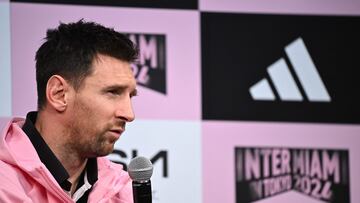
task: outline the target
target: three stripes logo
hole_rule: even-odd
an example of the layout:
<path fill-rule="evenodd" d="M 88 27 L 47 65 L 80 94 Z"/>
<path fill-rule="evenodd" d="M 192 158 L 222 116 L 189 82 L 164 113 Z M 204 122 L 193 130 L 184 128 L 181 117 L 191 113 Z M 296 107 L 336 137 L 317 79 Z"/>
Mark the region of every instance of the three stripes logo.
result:
<path fill-rule="evenodd" d="M 284 58 L 278 60 L 267 68 L 267 71 L 270 77 L 270 81 L 273 85 L 281 101 L 292 101 L 299 102 L 304 101 L 304 97 L 306 96 L 309 101 L 314 102 L 330 102 L 331 99 L 321 78 L 309 53 L 302 39 L 298 38 L 290 44 L 285 47 L 285 51 L 288 58 L 295 73 L 294 78 Z M 268 80 L 265 78 L 250 87 L 249 92 L 254 100 L 273 101 L 277 99 Z M 300 84 L 305 94 L 303 96 L 300 90 L 294 79 L 295 75 L 299 80 Z"/>

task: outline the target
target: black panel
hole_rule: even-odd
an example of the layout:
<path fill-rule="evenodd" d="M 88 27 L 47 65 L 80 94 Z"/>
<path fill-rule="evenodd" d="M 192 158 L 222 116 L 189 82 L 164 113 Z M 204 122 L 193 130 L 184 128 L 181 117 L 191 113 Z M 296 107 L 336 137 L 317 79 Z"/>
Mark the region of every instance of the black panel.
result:
<path fill-rule="evenodd" d="M 187 9 L 197 9 L 198 7 L 198 1 L 196 0 L 150 0 L 95 0 L 42 0 L 11 0 L 11 2 L 16 2 L 39 3 L 62 4 L 88 5 L 94 5 L 111 6 L 134 7 L 160 8 L 164 8 Z"/>
<path fill-rule="evenodd" d="M 359 54 L 360 40 L 360 30 L 354 29 L 360 25 L 360 17 L 273 15 L 201 13 L 202 56 L 202 82 L 203 118 L 210 120 L 244 120 L 267 121 L 313 122 L 336 123 L 360 123 L 360 97 L 358 93 L 360 66 Z M 286 53 L 284 48 L 299 38 L 302 39 L 331 98 L 330 102 L 319 102 L 309 101 Z M 285 60 L 304 99 L 303 101 L 289 101 L 281 100 L 267 71 L 268 67 L 281 58 Z M 271 90 L 276 97 L 276 101 L 265 101 L 253 99 L 248 89 L 262 79 L 269 81 Z"/>

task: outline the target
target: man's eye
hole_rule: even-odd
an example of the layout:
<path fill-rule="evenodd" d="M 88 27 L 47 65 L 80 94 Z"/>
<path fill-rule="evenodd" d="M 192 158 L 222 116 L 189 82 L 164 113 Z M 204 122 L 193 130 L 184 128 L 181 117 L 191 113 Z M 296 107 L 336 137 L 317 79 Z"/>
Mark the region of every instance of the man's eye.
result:
<path fill-rule="evenodd" d="M 109 90 L 108 93 L 116 95 L 120 94 L 120 92 L 116 90 Z"/>

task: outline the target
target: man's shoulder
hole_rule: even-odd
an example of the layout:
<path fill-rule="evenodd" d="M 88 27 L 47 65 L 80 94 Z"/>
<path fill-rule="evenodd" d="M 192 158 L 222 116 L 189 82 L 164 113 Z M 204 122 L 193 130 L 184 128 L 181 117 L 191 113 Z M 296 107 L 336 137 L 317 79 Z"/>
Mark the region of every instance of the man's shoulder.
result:
<path fill-rule="evenodd" d="M 12 187 L 22 188 L 21 185 L 22 185 L 20 180 L 22 177 L 21 173 L 18 168 L 14 166 L 11 164 L 7 163 L 2 160 L 0 160 L 0 179 L 1 185 L 0 183 L 0 188 L 2 188 L 2 186 L 8 188 L 14 188 Z"/>
<path fill-rule="evenodd" d="M 0 202 L 65 202 L 64 198 L 59 195 L 47 195 L 47 193 L 59 194 L 54 191 L 54 187 L 45 186 L 41 183 L 36 181 L 32 176 L 22 170 L 18 167 L 6 162 L 7 161 L 0 160 Z"/>
<path fill-rule="evenodd" d="M 24 118 L 16 117 L 0 117 L 0 132 L 6 132 L 6 130 L 10 127 L 12 123 L 17 123 L 21 125 L 24 121 L 25 120 Z"/>
<path fill-rule="evenodd" d="M 97 159 L 99 171 L 105 170 L 106 171 L 110 171 L 110 172 L 123 174 L 123 173 L 127 174 L 128 173 L 124 170 L 122 165 L 117 163 L 115 163 L 111 161 L 106 157 L 98 157 Z"/>
<path fill-rule="evenodd" d="M 26 193 L 23 186 L 23 181 L 21 181 L 22 176 L 19 172 L 17 168 L 7 163 L 2 160 L 0 160 L 0 202 L 28 202 L 32 201 L 26 196 Z"/>
<path fill-rule="evenodd" d="M 13 126 L 11 125 L 15 124 L 21 128 L 25 120 L 24 118 L 14 117 L 1 117 L 0 120 L 0 138 L 3 139 L 3 138 L 6 134 L 10 133 L 14 134 L 19 132 L 17 130 L 12 128 Z M 11 129 L 13 130 L 10 130 Z"/>
<path fill-rule="evenodd" d="M 106 203 L 107 202 L 132 202 L 132 191 L 131 180 L 127 172 L 123 170 L 123 165 L 112 162 L 105 157 L 97 157 L 98 169 L 98 180 L 96 183 L 94 188 L 89 197 L 89 202 L 97 202 L 101 199 L 102 200 L 107 199 Z"/>
<path fill-rule="evenodd" d="M 0 159 L 0 174 L 6 174 L 4 173 L 15 171 L 15 170 L 14 166 L 13 166 L 5 161 Z"/>
<path fill-rule="evenodd" d="M 115 182 L 121 185 L 126 185 L 130 183 L 131 183 L 131 181 L 130 176 L 129 176 L 127 171 L 124 170 L 122 165 L 112 162 L 105 157 L 98 157 L 98 180 L 100 180 L 100 182 L 108 182 L 106 183 Z"/>

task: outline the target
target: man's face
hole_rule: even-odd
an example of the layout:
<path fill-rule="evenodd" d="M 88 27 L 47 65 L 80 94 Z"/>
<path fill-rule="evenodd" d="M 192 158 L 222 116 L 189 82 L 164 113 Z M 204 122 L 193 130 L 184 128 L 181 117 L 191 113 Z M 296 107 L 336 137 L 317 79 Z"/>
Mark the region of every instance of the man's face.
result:
<path fill-rule="evenodd" d="M 107 155 L 113 151 L 114 145 L 122 133 L 125 129 L 125 123 L 130 122 L 134 120 L 134 114 L 132 108 L 131 97 L 136 94 L 136 81 L 134 77 L 129 63 L 115 58 L 99 54 L 93 63 L 93 73 L 85 78 L 81 87 L 75 94 L 71 111 L 71 117 L 69 125 L 70 137 L 68 144 L 71 150 L 75 150 L 80 156 L 84 156 L 84 158 L 98 156 L 103 156 Z"/>

